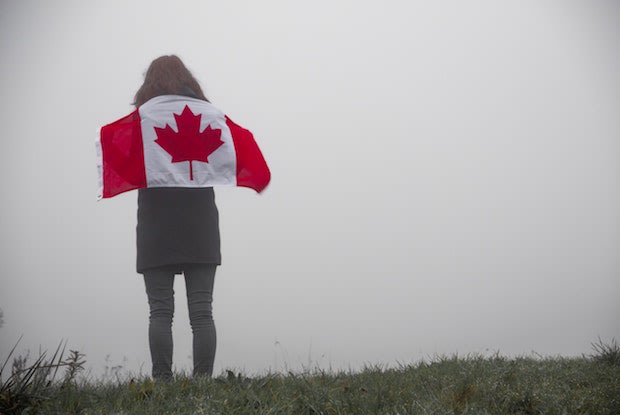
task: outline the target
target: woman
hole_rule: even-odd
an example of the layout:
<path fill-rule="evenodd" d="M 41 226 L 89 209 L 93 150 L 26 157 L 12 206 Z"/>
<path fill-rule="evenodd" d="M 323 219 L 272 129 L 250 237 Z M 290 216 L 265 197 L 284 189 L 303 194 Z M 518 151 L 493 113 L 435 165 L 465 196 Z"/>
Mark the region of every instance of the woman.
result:
<path fill-rule="evenodd" d="M 174 311 L 174 298 L 173 285 L 175 274 L 183 274 L 185 278 L 190 321 L 193 334 L 193 372 L 195 376 L 212 376 L 216 346 L 216 333 L 212 315 L 212 303 L 214 280 L 216 268 L 221 262 L 218 213 L 214 198 L 213 188 L 177 188 L 152 188 L 140 189 L 138 195 L 137 252 L 137 271 L 144 276 L 150 312 L 148 337 L 152 361 L 152 377 L 159 379 L 170 379 L 172 375 L 172 360 L 173 344 L 171 327 Z M 181 95 L 208 101 L 196 80 L 178 57 L 172 55 L 158 57 L 150 65 L 145 75 L 144 82 L 135 95 L 134 104 L 137 108 L 152 98 L 162 95 Z"/>

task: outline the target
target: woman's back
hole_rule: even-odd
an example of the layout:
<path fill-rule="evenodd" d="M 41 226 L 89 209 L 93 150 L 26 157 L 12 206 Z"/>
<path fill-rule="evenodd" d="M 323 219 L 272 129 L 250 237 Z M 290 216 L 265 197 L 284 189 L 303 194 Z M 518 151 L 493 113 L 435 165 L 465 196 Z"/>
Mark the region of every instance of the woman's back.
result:
<path fill-rule="evenodd" d="M 173 188 L 155 188 L 139 189 L 138 194 L 137 249 L 137 271 L 141 274 L 145 269 L 178 264 L 221 264 L 221 258 L 218 209 L 217 210 L 213 188 Z"/>

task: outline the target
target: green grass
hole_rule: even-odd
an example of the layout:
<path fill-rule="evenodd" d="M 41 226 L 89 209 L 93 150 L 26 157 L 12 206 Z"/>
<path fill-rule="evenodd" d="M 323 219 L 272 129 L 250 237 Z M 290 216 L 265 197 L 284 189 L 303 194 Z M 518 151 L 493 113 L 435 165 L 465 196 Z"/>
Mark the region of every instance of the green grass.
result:
<path fill-rule="evenodd" d="M 620 415 L 620 351 L 615 343 L 604 345 L 599 341 L 594 355 L 577 358 L 508 358 L 497 356 L 438 357 L 430 361 L 394 368 L 370 367 L 358 372 L 328 372 L 317 370 L 300 373 L 272 374 L 249 377 L 229 371 L 213 379 L 194 379 L 181 375 L 170 382 L 153 382 L 149 379 L 128 379 L 109 382 L 77 381 L 69 363 L 65 378 L 38 391 L 38 398 L 31 401 L 24 413 L 57 414 L 150 414 L 289 414 L 302 415 L 325 414 L 546 414 Z M 4 409 L 1 414 L 22 413 Z"/>

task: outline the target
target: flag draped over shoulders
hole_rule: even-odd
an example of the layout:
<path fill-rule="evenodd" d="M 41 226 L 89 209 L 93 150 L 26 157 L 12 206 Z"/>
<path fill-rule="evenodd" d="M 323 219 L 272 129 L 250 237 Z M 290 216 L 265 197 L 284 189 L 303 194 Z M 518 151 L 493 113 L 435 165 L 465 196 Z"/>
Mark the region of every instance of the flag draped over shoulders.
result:
<path fill-rule="evenodd" d="M 265 160 L 250 131 L 239 126 L 209 102 L 184 96 L 165 95 L 153 98 L 125 117 L 102 127 L 97 142 L 99 189 L 98 198 L 109 198 L 130 190 L 153 187 L 210 187 L 218 185 L 227 185 L 249 187 L 260 193 L 270 182 L 270 172 Z"/>

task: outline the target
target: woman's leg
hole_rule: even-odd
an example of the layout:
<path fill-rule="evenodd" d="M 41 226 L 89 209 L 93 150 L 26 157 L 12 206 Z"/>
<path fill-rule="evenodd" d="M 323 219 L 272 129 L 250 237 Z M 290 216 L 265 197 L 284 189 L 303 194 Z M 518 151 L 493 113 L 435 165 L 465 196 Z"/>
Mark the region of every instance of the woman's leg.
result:
<path fill-rule="evenodd" d="M 171 329 L 174 310 L 174 293 L 173 289 L 174 277 L 174 271 L 164 267 L 151 269 L 144 272 L 144 277 L 150 310 L 149 327 L 148 336 L 152 362 L 152 378 L 167 379 L 172 379 L 172 362 L 173 346 L 172 329 Z"/>
<path fill-rule="evenodd" d="M 187 265 L 184 270 L 186 283 L 187 297 L 189 312 L 189 316 L 193 334 L 193 353 L 194 375 L 212 376 L 216 347 L 216 332 L 212 312 L 212 305 L 214 281 L 216 269 L 216 265 L 203 264 Z"/>

